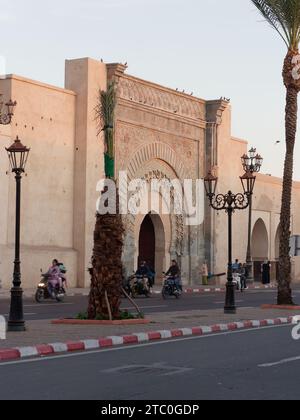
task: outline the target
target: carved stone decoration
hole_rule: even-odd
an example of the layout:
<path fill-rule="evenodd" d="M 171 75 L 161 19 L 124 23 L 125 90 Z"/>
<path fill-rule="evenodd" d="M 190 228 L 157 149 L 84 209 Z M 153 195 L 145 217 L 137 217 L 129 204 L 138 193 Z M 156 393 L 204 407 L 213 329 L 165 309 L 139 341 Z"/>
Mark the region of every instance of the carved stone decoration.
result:
<path fill-rule="evenodd" d="M 128 76 L 124 76 L 120 78 L 118 86 L 118 94 L 120 98 L 126 100 L 143 105 L 147 105 L 151 107 L 171 113 L 174 115 L 192 119 L 198 121 L 200 120 L 205 121 L 205 114 L 203 101 L 199 99 L 168 90 L 155 85 L 150 85 L 146 82 Z"/>
<path fill-rule="evenodd" d="M 171 238 L 170 253 L 177 256 L 181 256 L 183 252 L 184 226 L 184 216 L 175 214 L 172 212 L 170 215 L 172 233 L 171 231 Z M 171 180 L 165 173 L 157 169 L 155 169 L 145 174 L 145 175 L 139 179 L 146 182 L 149 187 L 152 180 L 162 181 L 165 180 L 171 184 Z M 135 220 L 135 216 L 131 214 L 123 217 L 123 223 L 125 228 L 126 234 L 133 238 L 134 234 Z M 129 194 L 128 199 L 130 199 L 134 193 L 137 204 L 141 199 L 141 197 L 144 192 L 142 188 L 138 189 L 130 196 Z M 171 187 L 170 192 L 170 196 L 171 208 L 174 208 L 175 195 L 174 191 Z"/>
<path fill-rule="evenodd" d="M 180 142 L 175 138 L 166 137 L 162 134 L 145 128 L 133 126 L 129 124 L 118 122 L 116 129 L 116 140 L 117 156 L 116 161 L 117 170 L 127 170 L 130 178 L 132 179 L 136 178 L 136 174 L 141 167 L 145 167 L 150 160 L 157 159 L 167 163 L 174 171 L 174 177 L 181 179 L 196 179 L 198 166 L 196 157 L 197 153 L 196 144 L 191 142 Z"/>
<path fill-rule="evenodd" d="M 135 219 L 133 215 L 123 215 L 122 220 L 123 218 L 123 223 L 124 229 L 126 233 L 133 233 L 134 231 L 134 225 Z"/>
<path fill-rule="evenodd" d="M 183 249 L 184 229 L 184 219 L 182 215 L 176 215 L 176 243 L 175 243 L 176 253 L 179 257 L 180 256 L 183 254 Z"/>

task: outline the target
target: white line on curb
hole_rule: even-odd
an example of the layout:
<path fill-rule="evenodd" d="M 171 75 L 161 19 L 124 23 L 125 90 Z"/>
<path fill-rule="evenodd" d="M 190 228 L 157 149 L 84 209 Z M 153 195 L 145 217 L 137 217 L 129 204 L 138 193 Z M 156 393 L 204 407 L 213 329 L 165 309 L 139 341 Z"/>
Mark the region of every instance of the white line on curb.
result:
<path fill-rule="evenodd" d="M 162 339 L 165 339 L 172 338 L 172 336 L 171 331 L 167 330 L 161 330 L 163 331 L 158 331 L 158 333 L 160 333 Z"/>
<path fill-rule="evenodd" d="M 82 341 L 84 344 L 85 350 L 90 350 L 99 348 L 99 341 L 97 340 L 82 340 Z"/>
<path fill-rule="evenodd" d="M 110 339 L 111 339 L 114 346 L 121 345 L 122 345 L 124 341 L 123 342 L 123 337 L 119 336 L 109 336 L 105 338 Z"/>
<path fill-rule="evenodd" d="M 63 352 L 67 352 L 68 350 L 68 348 L 66 344 L 64 343 L 53 343 L 49 345 L 53 348 L 53 349 L 55 353 Z"/>
<path fill-rule="evenodd" d="M 196 340 L 205 339 L 227 335 L 228 335 L 228 332 L 223 332 L 219 333 L 215 333 L 206 335 L 181 338 L 174 338 L 173 340 L 148 342 L 143 344 L 131 345 L 119 347 L 114 347 L 105 349 L 101 349 L 83 352 L 62 354 L 58 355 L 49 356 L 45 356 L 42 358 L 28 359 L 24 359 L 6 362 L 0 362 L 0 369 L 4 366 L 21 364 L 26 363 L 35 363 L 42 362 L 55 359 L 62 359 L 74 357 L 85 357 L 91 355 L 95 355 L 101 353 L 105 353 L 113 351 L 124 351 L 138 348 L 155 346 L 160 345 L 169 345 L 175 342 L 180 342 Z M 257 332 L 258 330 L 252 328 L 246 329 L 231 331 L 230 334 L 239 334 L 253 332 Z M 263 330 L 281 328 L 289 326 L 289 323 L 284 325 L 270 326 L 259 328 Z"/>
<path fill-rule="evenodd" d="M 37 347 L 17 347 L 16 349 L 20 352 L 21 358 L 27 357 L 31 357 L 38 356 L 38 352 L 36 348 Z"/>

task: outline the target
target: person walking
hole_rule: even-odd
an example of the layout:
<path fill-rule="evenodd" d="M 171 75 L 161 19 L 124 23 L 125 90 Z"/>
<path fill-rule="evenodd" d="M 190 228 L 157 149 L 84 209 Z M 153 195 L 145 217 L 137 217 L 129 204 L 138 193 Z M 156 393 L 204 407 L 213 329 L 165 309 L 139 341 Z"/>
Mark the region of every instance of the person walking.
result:
<path fill-rule="evenodd" d="M 207 286 L 208 284 L 208 266 L 206 260 L 202 265 L 201 271 L 202 279 L 202 285 Z"/>
<path fill-rule="evenodd" d="M 241 292 L 243 292 L 243 290 L 247 290 L 247 283 L 248 271 L 248 267 L 246 263 L 244 263 L 241 267 L 240 271 L 241 277 Z"/>
<path fill-rule="evenodd" d="M 262 282 L 265 286 L 266 285 L 270 284 L 270 278 L 271 268 L 271 264 L 268 260 L 264 260 L 266 261 L 262 264 L 261 272 L 262 270 Z"/>

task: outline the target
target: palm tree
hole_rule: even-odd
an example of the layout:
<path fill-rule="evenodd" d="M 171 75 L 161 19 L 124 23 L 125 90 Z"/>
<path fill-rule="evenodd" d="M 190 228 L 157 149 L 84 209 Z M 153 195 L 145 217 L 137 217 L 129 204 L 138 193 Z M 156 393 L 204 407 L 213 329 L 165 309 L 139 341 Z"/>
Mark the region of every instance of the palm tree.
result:
<path fill-rule="evenodd" d="M 284 62 L 282 75 L 284 84 L 286 88 L 286 102 L 285 119 L 286 141 L 286 152 L 284 168 L 280 225 L 281 229 L 280 242 L 279 274 L 278 283 L 278 305 L 293 304 L 291 285 L 291 266 L 290 247 L 291 225 L 291 210 L 293 179 L 293 171 L 294 151 L 297 126 L 298 96 L 300 89 L 300 58 L 299 53 L 300 31 L 300 0 L 251 0 L 266 20 L 279 35 L 285 43 L 288 50 Z"/>
<path fill-rule="evenodd" d="M 122 266 L 123 232 L 122 218 L 117 209 L 117 214 L 96 214 L 96 224 L 94 234 L 94 246 L 92 258 L 92 268 L 90 269 L 91 279 L 91 286 L 89 298 L 88 315 L 88 319 L 94 319 L 98 317 L 106 319 L 117 319 L 120 314 L 120 309 L 122 290 Z M 112 82 L 108 87 L 107 91 L 100 91 L 97 105 L 95 109 L 96 119 L 98 123 L 98 136 L 104 131 L 105 145 L 105 173 L 107 178 L 114 178 L 114 114 L 116 102 L 115 86 Z"/>
<path fill-rule="evenodd" d="M 116 86 L 114 82 L 110 82 L 106 91 L 100 90 L 98 96 L 98 100 L 97 104 L 95 108 L 95 117 L 97 122 L 98 130 L 97 134 L 99 137 L 101 133 L 104 132 L 105 146 L 105 173 L 107 178 L 114 178 L 114 119 L 116 103 Z"/>

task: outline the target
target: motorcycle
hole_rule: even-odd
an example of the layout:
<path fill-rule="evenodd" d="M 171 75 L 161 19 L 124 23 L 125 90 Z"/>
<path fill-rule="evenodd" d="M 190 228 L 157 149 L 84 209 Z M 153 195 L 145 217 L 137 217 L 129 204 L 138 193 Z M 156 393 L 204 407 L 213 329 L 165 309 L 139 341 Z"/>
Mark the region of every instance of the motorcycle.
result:
<path fill-rule="evenodd" d="M 162 292 L 162 296 L 165 301 L 168 297 L 170 297 L 174 296 L 177 300 L 178 299 L 182 296 L 182 292 L 179 287 L 178 284 L 174 278 L 175 277 L 169 276 L 165 276 Z"/>
<path fill-rule="evenodd" d="M 127 293 L 133 298 L 137 298 L 135 297 L 140 296 L 150 297 L 151 292 L 150 289 L 149 279 L 147 277 L 143 276 L 136 275 L 134 274 L 128 278 L 126 286 L 124 288 Z"/>
<path fill-rule="evenodd" d="M 53 297 L 49 294 L 48 287 L 48 281 L 50 276 L 47 274 L 43 274 L 41 269 L 41 275 L 42 279 L 38 285 L 37 290 L 35 295 L 35 299 L 37 303 L 40 303 L 48 299 L 54 300 L 54 299 L 59 302 L 63 302 L 66 295 L 66 293 L 65 288 L 58 285 L 53 289 L 53 292 L 55 297 Z"/>
<path fill-rule="evenodd" d="M 233 273 L 233 282 L 236 286 L 237 291 L 241 290 L 242 292 L 243 290 L 241 284 L 241 275 L 238 273 Z"/>

